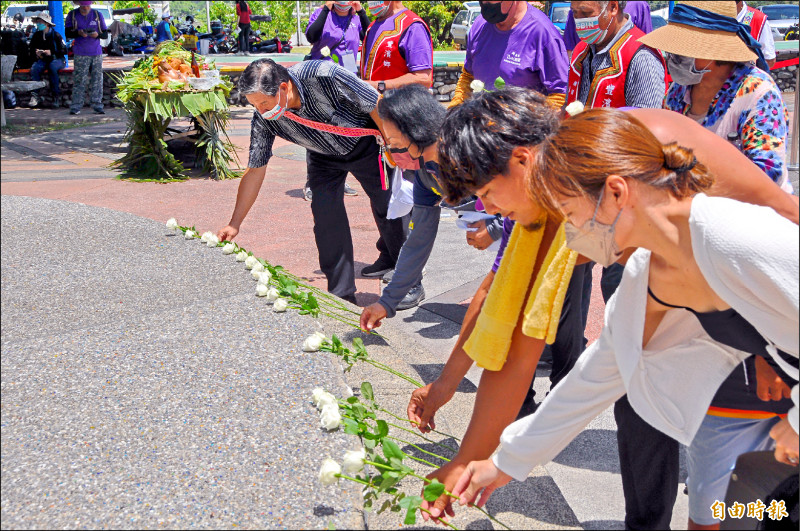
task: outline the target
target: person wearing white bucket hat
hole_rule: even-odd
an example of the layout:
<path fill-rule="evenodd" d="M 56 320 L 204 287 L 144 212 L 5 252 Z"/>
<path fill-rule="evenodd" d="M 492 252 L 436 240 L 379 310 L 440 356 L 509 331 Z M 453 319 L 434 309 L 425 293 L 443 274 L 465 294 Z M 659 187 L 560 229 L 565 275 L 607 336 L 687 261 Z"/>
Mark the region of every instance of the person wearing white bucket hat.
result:
<path fill-rule="evenodd" d="M 677 3 L 668 24 L 641 38 L 640 42 L 666 52 L 668 69 L 673 81 L 664 100 L 664 108 L 683 113 L 718 135 L 741 144 L 741 151 L 787 192 L 791 191 L 785 159 L 788 128 L 788 114 L 780 90 L 770 75 L 761 51 L 760 43 L 753 38 L 747 27 L 736 20 L 736 6 L 734 2 L 718 1 L 689 1 Z"/>
<path fill-rule="evenodd" d="M 31 78 L 36 81 L 40 81 L 45 70 L 49 71 L 50 86 L 53 97 L 53 107 L 59 107 L 61 95 L 58 71 L 65 67 L 66 48 L 61 35 L 54 29 L 54 25 L 48 13 L 43 12 L 31 18 L 38 29 L 32 37 L 30 45 L 31 59 L 33 63 L 31 70 Z M 38 91 L 33 91 L 29 105 L 34 108 L 39 104 Z"/>

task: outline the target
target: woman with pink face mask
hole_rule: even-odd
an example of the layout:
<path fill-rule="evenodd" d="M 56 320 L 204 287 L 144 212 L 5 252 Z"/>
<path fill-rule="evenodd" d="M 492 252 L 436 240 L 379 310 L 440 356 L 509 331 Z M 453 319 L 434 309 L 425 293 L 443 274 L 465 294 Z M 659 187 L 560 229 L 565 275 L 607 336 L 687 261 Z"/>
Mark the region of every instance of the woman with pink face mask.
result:
<path fill-rule="evenodd" d="M 366 12 L 359 1 L 328 1 L 311 15 L 305 34 L 312 46 L 308 59 L 321 60 L 332 60 L 356 75 L 358 71 L 357 64 L 358 51 L 369 24 L 369 19 Z"/>

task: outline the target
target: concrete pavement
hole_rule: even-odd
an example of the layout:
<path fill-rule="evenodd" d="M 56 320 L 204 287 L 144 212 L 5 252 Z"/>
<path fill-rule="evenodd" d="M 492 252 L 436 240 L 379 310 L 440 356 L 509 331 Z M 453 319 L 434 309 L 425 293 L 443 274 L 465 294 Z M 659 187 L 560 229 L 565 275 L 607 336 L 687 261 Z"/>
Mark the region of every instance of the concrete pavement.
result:
<path fill-rule="evenodd" d="M 214 181 L 199 177 L 180 183 L 132 183 L 117 180 L 106 166 L 122 154 L 123 123 L 113 122 L 6 140 L 2 140 L 0 186 L 3 197 L 3 499 L 2 514 L 5 525 L 119 527 L 328 527 L 393 527 L 401 522 L 397 514 L 361 517 L 356 490 L 317 489 L 314 477 L 323 452 L 333 456 L 356 443 L 352 437 L 316 431 L 314 411 L 302 395 L 318 384 L 340 390 L 370 379 L 382 405 L 402 415 L 411 389 L 408 384 L 362 365 L 342 377 L 336 360 L 327 355 L 302 356 L 297 343 L 317 325 L 309 318 L 271 313 L 252 296 L 254 282 L 231 259 L 166 234 L 162 224 L 168 217 L 214 232 L 228 222 L 239 181 Z M 613 416 L 608 409 L 552 463 L 534 470 L 527 482 L 497 492 L 488 509 L 514 528 L 622 528 L 624 513 Z M 451 213 L 444 212 L 424 283 L 429 298 L 418 308 L 400 313 L 381 328 L 389 343 L 367 337 L 370 353 L 383 362 L 427 382 L 435 378 L 449 355 L 470 297 L 494 258 L 466 245 Z M 302 200 L 305 167 L 303 150 L 277 139 L 265 184 L 237 239 L 242 246 L 325 289 L 325 278 L 318 269 L 309 204 Z M 376 259 L 376 232 L 366 196 L 346 197 L 358 270 Z M 452 401 L 436 416 L 441 430 L 461 436 L 466 430 L 481 373 L 473 368 Z M 236 108 L 229 133 L 246 165 L 250 110 Z M 378 300 L 379 280 L 357 279 L 357 300 L 362 306 Z M 602 300 L 595 290 L 587 335 L 594 340 L 602 325 Z M 490 528 L 478 512 L 461 510 L 454 523 L 461 528 Z M 255 464 L 290 458 L 276 481 Z M 679 494 L 672 527 L 686 526 L 686 496 Z M 542 364 L 535 387 L 539 398 L 547 392 L 547 366 Z M 361 334 L 323 320 L 321 325 L 350 339 Z M 228 446 L 220 453 L 191 439 L 201 439 Z M 200 469 L 203 482 L 179 479 Z M 217 476 L 209 471 L 228 463 L 233 469 Z M 222 419 L 220 428 L 202 426 L 216 418 Z M 237 370 L 237 385 L 224 385 Z"/>

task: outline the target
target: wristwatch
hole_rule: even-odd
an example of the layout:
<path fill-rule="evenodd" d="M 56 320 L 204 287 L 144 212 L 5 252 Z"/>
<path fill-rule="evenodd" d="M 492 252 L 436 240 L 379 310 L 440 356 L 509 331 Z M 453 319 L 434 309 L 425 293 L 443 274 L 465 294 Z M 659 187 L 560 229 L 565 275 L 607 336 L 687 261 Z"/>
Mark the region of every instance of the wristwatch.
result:
<path fill-rule="evenodd" d="M 377 89 L 380 94 L 383 94 L 386 89 L 386 86 L 384 81 L 379 81 L 377 84 Z"/>

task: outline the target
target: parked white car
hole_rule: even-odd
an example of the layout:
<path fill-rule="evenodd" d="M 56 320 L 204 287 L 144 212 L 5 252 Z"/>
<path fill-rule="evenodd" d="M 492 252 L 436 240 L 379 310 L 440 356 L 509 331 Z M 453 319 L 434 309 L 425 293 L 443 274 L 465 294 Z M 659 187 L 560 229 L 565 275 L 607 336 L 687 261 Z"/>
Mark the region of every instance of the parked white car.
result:
<path fill-rule="evenodd" d="M 758 8 L 766 14 L 771 27 L 778 30 L 781 36 L 780 39 L 776 38 L 774 40 L 783 40 L 788 29 L 792 26 L 797 24 L 800 19 L 800 7 L 796 4 L 774 4 L 772 5 L 765 5 Z"/>
<path fill-rule="evenodd" d="M 466 46 L 467 40 L 471 26 L 474 21 L 480 13 L 480 6 L 478 1 L 468 1 L 463 3 L 463 9 L 455 16 L 451 25 L 450 33 L 455 43 L 459 44 L 462 48 Z"/>

